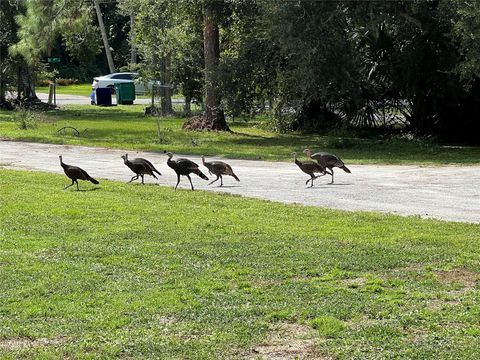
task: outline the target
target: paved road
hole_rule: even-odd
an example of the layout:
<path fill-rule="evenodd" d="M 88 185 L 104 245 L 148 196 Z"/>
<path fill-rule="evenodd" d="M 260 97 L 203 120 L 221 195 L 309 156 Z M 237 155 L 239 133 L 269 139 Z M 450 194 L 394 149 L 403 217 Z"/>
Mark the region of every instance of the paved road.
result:
<path fill-rule="evenodd" d="M 193 175 L 193 181 L 196 189 L 225 192 L 286 203 L 294 203 L 349 210 L 363 210 L 384 212 L 466 222 L 480 223 L 480 166 L 451 166 L 431 167 L 409 166 L 349 165 L 352 175 L 337 169 L 335 173 L 335 185 L 327 185 L 330 179 L 326 177 L 318 179 L 314 188 L 305 188 L 305 182 L 308 177 L 300 171 L 294 163 L 235 160 L 228 160 L 241 180 L 240 184 L 230 177 L 224 177 L 225 186 L 221 188 L 215 185 L 207 186 L 207 182 Z M 43 171 L 58 173 L 63 172 L 59 164 L 58 155 L 62 154 L 66 163 L 80 166 L 97 178 L 106 178 L 114 180 L 127 181 L 133 175 L 119 157 L 127 151 L 76 146 L 43 144 L 20 142 L 0 141 L 0 166 L 15 169 Z M 130 151 L 130 158 L 138 156 L 150 159 L 164 175 L 158 180 L 159 185 L 173 187 L 176 182 L 176 175 L 166 164 L 167 157 L 160 153 L 136 152 Z M 179 185 L 183 188 L 189 188 L 188 180 L 184 178 Z M 146 176 L 147 183 L 154 183 L 153 178 Z M 202 163 L 198 157 L 187 156 L 193 160 Z M 90 185 L 83 182 L 82 187 Z"/>
<path fill-rule="evenodd" d="M 57 101 L 57 105 L 90 105 L 90 97 L 86 96 L 73 95 L 65 94 L 57 94 L 56 99 Z M 36 93 L 39 99 L 44 102 L 48 102 L 48 94 L 44 93 Z M 137 104 L 149 104 L 151 100 L 147 99 L 136 99 L 134 103 Z M 115 104 L 116 100 L 115 96 L 112 96 L 112 103 Z"/>
<path fill-rule="evenodd" d="M 63 94 L 57 94 L 56 99 L 57 101 L 57 105 L 90 105 L 90 97 L 86 96 L 73 95 Z M 139 104 L 146 105 L 150 104 L 151 100 L 152 99 L 138 98 L 134 101 L 134 104 Z M 48 93 L 36 93 L 39 99 L 44 102 L 48 101 Z M 179 103 L 183 104 L 183 100 L 177 99 L 172 99 L 172 103 Z M 112 103 L 116 105 L 116 99 L 115 95 L 112 95 Z"/>

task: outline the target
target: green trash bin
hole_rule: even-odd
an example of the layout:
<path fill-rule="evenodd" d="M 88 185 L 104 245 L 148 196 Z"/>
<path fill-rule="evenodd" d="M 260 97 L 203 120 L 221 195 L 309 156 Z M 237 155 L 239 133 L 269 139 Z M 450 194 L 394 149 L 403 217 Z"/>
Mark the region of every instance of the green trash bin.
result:
<path fill-rule="evenodd" d="M 134 104 L 133 103 L 135 99 L 135 87 L 133 82 L 125 82 L 123 83 L 116 83 L 115 86 L 116 98 L 117 104 L 128 105 Z"/>

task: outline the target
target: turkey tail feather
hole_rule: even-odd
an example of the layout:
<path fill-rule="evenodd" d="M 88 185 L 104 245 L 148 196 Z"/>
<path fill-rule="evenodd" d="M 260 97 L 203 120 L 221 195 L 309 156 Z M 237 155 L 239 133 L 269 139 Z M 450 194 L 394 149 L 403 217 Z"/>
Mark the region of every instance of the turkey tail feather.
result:
<path fill-rule="evenodd" d="M 350 171 L 345 165 L 340 168 L 343 169 L 345 172 L 350 173 L 352 172 Z"/>
<path fill-rule="evenodd" d="M 191 171 L 200 177 L 205 180 L 208 180 L 208 177 L 204 174 L 198 169 L 194 169 L 196 170 Z"/>

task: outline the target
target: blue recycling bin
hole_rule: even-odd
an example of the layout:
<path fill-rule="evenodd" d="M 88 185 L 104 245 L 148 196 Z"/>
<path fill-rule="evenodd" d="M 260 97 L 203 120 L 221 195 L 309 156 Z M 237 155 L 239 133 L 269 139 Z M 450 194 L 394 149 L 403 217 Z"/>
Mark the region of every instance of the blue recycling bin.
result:
<path fill-rule="evenodd" d="M 110 88 L 97 88 L 96 91 L 96 104 L 102 106 L 112 106 L 112 93 Z"/>

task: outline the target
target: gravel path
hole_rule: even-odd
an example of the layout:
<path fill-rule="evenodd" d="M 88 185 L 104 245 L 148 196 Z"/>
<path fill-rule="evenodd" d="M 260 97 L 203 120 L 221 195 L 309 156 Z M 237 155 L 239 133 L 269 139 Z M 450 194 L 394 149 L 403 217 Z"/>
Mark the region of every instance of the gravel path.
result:
<path fill-rule="evenodd" d="M 192 179 L 196 189 L 223 192 L 287 203 L 295 203 L 348 210 L 359 210 L 376 211 L 464 222 L 480 223 L 480 166 L 446 166 L 434 167 L 379 165 L 347 165 L 353 173 L 348 174 L 337 168 L 335 172 L 335 184 L 329 186 L 330 176 L 317 179 L 314 188 L 307 188 L 304 183 L 309 177 L 302 173 L 293 162 L 273 162 L 238 160 L 225 160 L 230 164 L 241 180 L 238 184 L 232 177 L 224 177 L 224 187 L 220 188 L 216 183 L 208 187 L 206 182 L 192 174 Z M 65 163 L 80 166 L 89 172 L 94 178 L 128 181 L 133 174 L 123 163 L 120 156 L 127 151 L 121 150 L 76 146 L 43 144 L 23 142 L 0 141 L 0 166 L 6 168 L 64 173 L 59 164 L 58 155 L 62 154 Z M 166 164 L 167 156 L 160 153 L 129 151 L 130 158 L 145 157 L 152 161 L 163 175 L 158 181 L 158 185 L 174 187 L 177 175 Z M 179 188 L 189 188 L 188 179 L 182 178 Z M 187 157 L 201 164 L 201 160 L 195 156 Z M 152 177 L 146 176 L 147 183 L 155 183 Z M 87 187 L 91 184 L 82 183 L 80 187 Z M 70 184 L 67 178 L 65 184 Z"/>

